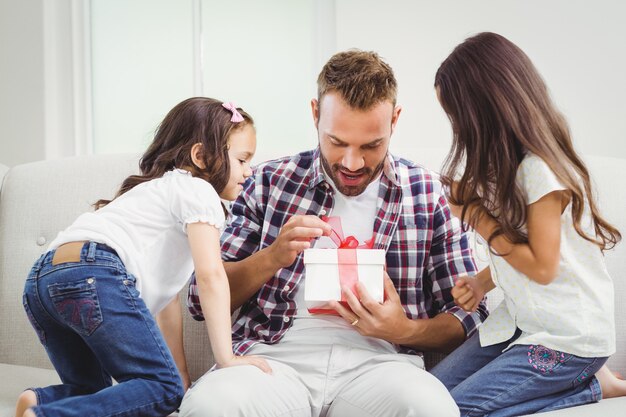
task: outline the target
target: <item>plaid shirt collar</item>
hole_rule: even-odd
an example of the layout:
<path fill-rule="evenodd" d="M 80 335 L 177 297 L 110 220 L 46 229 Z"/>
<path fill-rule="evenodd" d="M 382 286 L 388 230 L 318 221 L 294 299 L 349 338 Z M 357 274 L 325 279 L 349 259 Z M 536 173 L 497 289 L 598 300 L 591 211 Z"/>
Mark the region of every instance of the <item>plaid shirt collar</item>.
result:
<path fill-rule="evenodd" d="M 321 152 L 319 146 L 314 151 L 312 164 L 306 177 L 303 181 L 308 184 L 309 189 L 315 188 L 323 183 L 327 183 L 322 165 Z M 383 171 L 384 176 L 389 180 L 389 182 L 395 186 L 399 187 L 400 183 L 394 166 L 394 162 L 393 158 L 389 152 L 387 152 L 384 164 Z"/>

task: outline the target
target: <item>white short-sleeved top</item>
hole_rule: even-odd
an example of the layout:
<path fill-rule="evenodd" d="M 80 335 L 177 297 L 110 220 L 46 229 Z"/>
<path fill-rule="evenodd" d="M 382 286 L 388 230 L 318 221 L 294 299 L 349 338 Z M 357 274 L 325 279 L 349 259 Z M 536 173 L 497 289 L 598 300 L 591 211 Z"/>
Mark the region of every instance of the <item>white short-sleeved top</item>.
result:
<path fill-rule="evenodd" d="M 105 244 L 116 250 L 128 272 L 136 277 L 137 288 L 151 313 L 156 315 L 184 287 L 193 271 L 193 263 L 186 233 L 186 226 L 191 223 L 205 222 L 222 230 L 225 220 L 220 198 L 213 187 L 205 180 L 194 177 L 188 172 L 181 169 L 176 169 L 166 173 L 161 177 L 138 185 L 95 212 L 84 213 L 69 227 L 60 233 L 50 245 L 49 251 L 67 242 L 89 240 Z"/>
<path fill-rule="evenodd" d="M 533 281 L 515 269 L 500 256 L 490 254 L 490 267 L 494 283 L 503 290 L 504 300 L 491 314 L 479 330 L 481 346 L 487 346 L 506 341 L 512 337 L 517 327 L 522 331 L 521 336 L 511 344 L 538 344 L 549 348 L 583 357 L 607 357 L 615 352 L 614 296 L 612 281 L 607 271 L 601 251 L 597 245 L 582 238 L 573 227 L 570 203 L 561 216 L 560 260 L 558 274 L 552 283 L 544 286 Z M 566 189 L 543 160 L 535 155 L 529 154 L 520 164 L 517 175 L 517 182 L 526 197 L 527 204 L 532 204 L 551 192 Z M 589 236 L 596 236 L 589 208 L 586 203 L 580 227 Z"/>

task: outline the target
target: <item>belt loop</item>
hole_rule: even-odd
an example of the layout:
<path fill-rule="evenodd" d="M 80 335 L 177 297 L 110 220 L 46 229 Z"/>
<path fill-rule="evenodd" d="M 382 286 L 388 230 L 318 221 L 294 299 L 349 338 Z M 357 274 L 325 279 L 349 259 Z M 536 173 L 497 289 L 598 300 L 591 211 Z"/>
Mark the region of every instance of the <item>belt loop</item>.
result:
<path fill-rule="evenodd" d="M 93 262 L 95 259 L 95 254 L 97 243 L 93 241 L 90 241 L 89 244 L 88 251 L 86 259 L 86 261 L 91 262 Z"/>

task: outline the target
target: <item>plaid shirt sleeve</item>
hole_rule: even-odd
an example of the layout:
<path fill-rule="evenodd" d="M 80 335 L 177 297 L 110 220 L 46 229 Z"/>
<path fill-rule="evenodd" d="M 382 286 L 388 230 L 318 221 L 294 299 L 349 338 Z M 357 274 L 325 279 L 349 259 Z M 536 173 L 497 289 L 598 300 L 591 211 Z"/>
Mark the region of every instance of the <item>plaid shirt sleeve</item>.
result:
<path fill-rule="evenodd" d="M 230 221 L 221 236 L 222 254 L 223 261 L 234 261 L 244 259 L 258 250 L 261 236 L 261 221 L 262 217 L 258 215 L 255 191 L 256 187 L 254 175 L 247 180 L 242 193 L 232 205 Z M 187 304 L 188 310 L 194 319 L 201 321 L 205 319 L 201 308 L 195 274 L 195 272 L 192 276 L 188 289 Z"/>
<path fill-rule="evenodd" d="M 468 237 L 463 231 L 459 220 L 452 215 L 444 197 L 440 196 L 437 202 L 434 215 L 433 235 L 430 260 L 427 269 L 427 273 L 432 283 L 432 292 L 435 299 L 435 304 L 439 307 L 439 311 L 454 315 L 462 324 L 468 337 L 475 332 L 479 324 L 485 320 L 488 314 L 485 299 L 481 302 L 477 311 L 473 313 L 468 313 L 455 304 L 451 292 L 455 282 L 455 278 L 464 275 L 474 275 L 476 271 L 476 266 L 472 257 Z"/>

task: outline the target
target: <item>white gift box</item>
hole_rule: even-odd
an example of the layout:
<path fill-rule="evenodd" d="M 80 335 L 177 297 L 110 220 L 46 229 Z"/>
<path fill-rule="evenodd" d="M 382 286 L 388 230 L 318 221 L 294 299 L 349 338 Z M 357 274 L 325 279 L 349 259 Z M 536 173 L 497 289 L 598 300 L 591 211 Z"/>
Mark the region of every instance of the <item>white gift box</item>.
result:
<path fill-rule="evenodd" d="M 355 282 L 360 282 L 374 300 L 382 303 L 384 299 L 384 286 L 383 275 L 385 260 L 385 250 L 379 249 L 308 249 L 304 251 L 305 274 L 305 302 L 310 313 L 320 313 L 337 314 L 334 310 L 327 308 L 327 302 L 331 300 L 339 301 L 347 306 L 341 290 L 342 285 L 353 289 L 356 295 Z"/>

